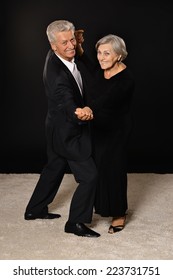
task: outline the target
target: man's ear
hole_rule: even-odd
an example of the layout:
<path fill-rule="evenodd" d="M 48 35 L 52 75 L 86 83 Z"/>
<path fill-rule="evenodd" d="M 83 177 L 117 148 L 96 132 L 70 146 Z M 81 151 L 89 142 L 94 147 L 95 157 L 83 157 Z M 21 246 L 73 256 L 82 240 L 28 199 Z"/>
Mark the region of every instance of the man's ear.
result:
<path fill-rule="evenodd" d="M 52 43 L 51 42 L 51 47 L 53 51 L 56 51 L 56 45 Z"/>

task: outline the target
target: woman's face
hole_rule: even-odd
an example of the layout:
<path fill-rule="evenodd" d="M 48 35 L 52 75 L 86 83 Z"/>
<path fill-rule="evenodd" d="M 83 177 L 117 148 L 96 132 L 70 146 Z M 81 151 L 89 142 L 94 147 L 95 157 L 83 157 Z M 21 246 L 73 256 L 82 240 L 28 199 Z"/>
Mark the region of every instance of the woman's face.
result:
<path fill-rule="evenodd" d="M 111 69 L 117 63 L 120 56 L 114 51 L 111 44 L 109 43 L 107 44 L 103 44 L 98 47 L 97 52 L 97 58 L 102 69 L 104 70 Z"/>

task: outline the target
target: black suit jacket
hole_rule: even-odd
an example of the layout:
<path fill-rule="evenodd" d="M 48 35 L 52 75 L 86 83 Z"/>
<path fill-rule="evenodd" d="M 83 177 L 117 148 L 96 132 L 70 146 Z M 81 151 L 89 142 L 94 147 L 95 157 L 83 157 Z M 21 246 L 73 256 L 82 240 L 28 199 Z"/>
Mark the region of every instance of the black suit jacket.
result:
<path fill-rule="evenodd" d="M 85 105 L 84 97 L 82 97 L 80 91 L 76 82 L 72 74 L 63 62 L 56 56 L 52 50 L 50 50 L 47 55 L 44 68 L 43 77 L 45 88 L 46 95 L 48 100 L 48 111 L 46 121 L 46 131 L 48 147 L 48 151 L 52 150 L 58 155 L 70 160 L 83 160 L 87 158 L 91 155 L 91 144 L 90 135 L 89 122 L 80 121 L 74 113 L 77 107 L 84 107 Z M 85 73 L 87 77 L 87 69 L 85 64 L 81 59 L 77 64 L 82 76 L 84 92 L 85 95 Z"/>

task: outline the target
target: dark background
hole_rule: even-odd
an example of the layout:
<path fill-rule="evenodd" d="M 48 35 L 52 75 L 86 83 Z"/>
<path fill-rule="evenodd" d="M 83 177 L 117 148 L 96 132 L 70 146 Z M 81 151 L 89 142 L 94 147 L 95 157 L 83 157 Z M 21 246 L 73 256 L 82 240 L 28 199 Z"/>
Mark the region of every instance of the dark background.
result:
<path fill-rule="evenodd" d="M 96 55 L 94 47 L 97 40 L 103 36 L 112 33 L 120 36 L 125 40 L 129 54 L 127 58 L 126 63 L 134 73 L 136 84 L 133 107 L 134 127 L 131 137 L 128 152 L 129 156 L 128 167 L 128 172 L 142 172 L 173 173 L 173 89 L 172 85 L 173 79 L 172 69 L 173 61 L 173 4 L 166 0 L 162 1 L 133 0 L 79 1 L 47 0 L 13 1 L 5 0 L 6 9 L 2 10 L 1 25 L 1 75 L 1 91 L 0 124 L 1 131 L 0 144 L 0 173 L 40 172 L 46 162 L 46 147 L 44 125 L 47 107 L 42 78 L 43 65 L 49 46 L 45 31 L 49 23 L 57 19 L 66 19 L 72 21 L 77 28 L 85 29 L 85 40 L 84 47 L 94 59 Z"/>

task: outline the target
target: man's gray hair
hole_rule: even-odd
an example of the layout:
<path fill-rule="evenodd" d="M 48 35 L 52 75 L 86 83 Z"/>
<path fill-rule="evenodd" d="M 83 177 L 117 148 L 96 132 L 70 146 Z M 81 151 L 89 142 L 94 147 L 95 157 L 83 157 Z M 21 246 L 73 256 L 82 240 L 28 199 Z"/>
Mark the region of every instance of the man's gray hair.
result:
<path fill-rule="evenodd" d="M 55 34 L 56 33 L 66 31 L 72 30 L 75 31 L 75 26 L 70 22 L 66 20 L 57 20 L 53 22 L 48 25 L 46 32 L 49 42 L 51 43 L 55 42 L 56 39 Z"/>

